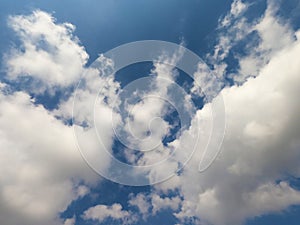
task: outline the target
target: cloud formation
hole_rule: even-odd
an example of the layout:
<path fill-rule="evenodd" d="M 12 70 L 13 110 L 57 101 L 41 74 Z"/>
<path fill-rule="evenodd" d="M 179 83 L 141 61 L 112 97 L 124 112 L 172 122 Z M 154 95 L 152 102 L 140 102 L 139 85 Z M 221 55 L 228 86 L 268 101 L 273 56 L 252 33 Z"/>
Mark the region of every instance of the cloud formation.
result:
<path fill-rule="evenodd" d="M 51 14 L 38 10 L 29 15 L 25 15 L 11 16 L 8 21 L 8 25 L 14 30 L 21 43 L 17 48 L 13 48 L 5 58 L 7 70 L 7 78 L 11 80 L 23 82 L 30 78 L 28 91 L 42 93 L 47 90 L 51 93 L 56 90 L 70 86 L 77 82 L 83 71 L 83 67 L 87 61 L 88 55 L 80 44 L 78 38 L 72 34 L 76 26 L 69 23 L 57 24 L 54 17 Z"/>
<path fill-rule="evenodd" d="M 58 24 L 50 14 L 37 10 L 30 15 L 10 16 L 9 23 L 21 40 L 21 49 L 13 49 L 5 58 L 8 79 L 24 82 L 23 77 L 29 78 L 29 86 L 21 86 L 22 91 L 15 91 L 14 87 L 4 83 L 0 84 L 0 118 L 1 168 L 3 172 L 0 177 L 0 213 L 1 223 L 9 225 L 21 224 L 28 225 L 40 224 L 51 225 L 76 223 L 74 218 L 64 221 L 59 218 L 59 213 L 65 211 L 72 201 L 82 198 L 89 193 L 89 186 L 95 185 L 100 179 L 87 165 L 77 148 L 73 131 L 74 127 L 80 132 L 81 136 L 89 138 L 82 139 L 83 145 L 89 146 L 89 150 L 95 151 L 98 147 L 97 138 L 93 135 L 94 127 L 87 128 L 82 125 L 91 121 L 90 115 L 82 111 L 75 115 L 73 125 L 68 122 L 72 117 L 73 94 L 67 99 L 62 100 L 54 111 L 47 110 L 44 106 L 36 103 L 33 97 L 28 93 L 43 94 L 47 92 L 51 94 L 57 90 L 69 87 L 74 84 L 83 73 L 89 73 L 85 81 L 87 88 L 85 92 L 79 92 L 80 97 L 85 100 L 83 108 L 91 102 L 92 94 L 96 93 L 93 87 L 98 84 L 88 79 L 97 80 L 101 71 L 88 70 L 83 67 L 88 57 L 83 47 L 78 44 L 78 39 L 72 35 L 75 26 L 67 23 Z M 105 123 L 111 124 L 104 118 L 98 122 L 107 138 L 105 143 L 111 144 L 111 137 L 109 131 L 104 129 Z M 97 162 L 102 167 L 108 166 L 109 161 L 103 157 L 97 157 Z M 109 113 L 109 108 L 102 104 L 100 112 Z M 105 96 L 109 95 L 110 90 L 106 90 Z"/>
<path fill-rule="evenodd" d="M 196 95 L 207 95 L 205 106 L 196 112 L 189 112 L 193 118 L 190 126 L 170 143 L 164 145 L 163 140 L 173 127 L 163 119 L 153 123 L 153 138 L 150 144 L 159 143 L 157 150 L 148 154 L 134 155 L 127 154 L 126 159 L 141 166 L 155 162 L 160 157 L 169 155 L 175 147 L 179 149 L 176 153 L 176 158 L 183 159 L 187 149 L 192 149 L 193 135 L 202 131 L 196 154 L 182 171 L 166 182 L 155 185 L 148 194 L 129 195 L 128 207 L 137 209 L 138 213 L 125 209 L 118 203 L 107 205 L 100 204 L 86 209 L 82 215 L 82 219 L 103 222 L 110 219 L 126 224 L 135 223 L 141 218 L 145 220 L 163 210 L 172 209 L 176 218 L 183 223 L 192 219 L 195 224 L 209 223 L 214 225 L 239 224 L 249 218 L 272 212 L 279 212 L 293 205 L 300 204 L 300 192 L 288 183 L 289 176 L 300 177 L 300 137 L 299 113 L 300 73 L 299 57 L 300 53 L 300 33 L 292 30 L 289 25 L 276 14 L 278 6 L 274 1 L 269 1 L 262 17 L 254 21 L 247 21 L 245 14 L 250 5 L 240 0 L 234 0 L 229 13 L 220 20 L 218 41 L 212 54 L 207 56 L 213 67 L 213 76 L 204 64 L 199 64 L 195 77 L 203 92 L 194 86 L 191 91 Z M 30 15 L 10 16 L 9 24 L 21 40 L 21 49 L 14 48 L 6 56 L 7 77 L 10 81 L 23 82 L 30 85 L 15 93 L 8 84 L 0 83 L 0 161 L 2 172 L 0 176 L 0 222 L 6 225 L 21 224 L 25 225 L 50 224 L 73 225 L 77 222 L 75 217 L 64 220 L 58 217 L 72 202 L 85 196 L 100 179 L 89 169 L 76 147 L 73 130 L 77 133 L 77 143 L 90 155 L 88 159 L 101 168 L 109 168 L 110 160 L 101 153 L 107 150 L 111 153 L 114 140 L 112 120 L 142 139 L 146 137 L 151 119 L 169 113 L 165 104 L 148 98 L 134 105 L 127 104 L 126 109 L 131 116 L 125 122 L 113 107 L 120 107 L 120 102 L 114 102 L 121 87 L 113 75 L 106 77 L 106 70 L 112 70 L 114 62 L 102 56 L 97 61 L 103 67 L 95 68 L 85 68 L 88 55 L 73 34 L 74 26 L 68 23 L 58 24 L 50 14 L 36 10 Z M 213 165 L 202 173 L 198 172 L 199 163 L 207 142 L 212 124 L 207 118 L 211 115 L 211 105 L 222 94 L 226 108 L 226 132 L 221 154 Z M 138 93 L 142 97 L 147 94 L 158 94 L 164 97 L 168 96 L 169 83 L 161 80 L 176 81 L 178 72 L 172 67 L 156 62 L 152 71 L 153 80 L 151 92 Z M 51 93 L 74 85 L 82 74 L 85 75 L 77 89 L 69 98 L 61 100 L 55 110 L 50 111 L 35 102 L 30 93 Z M 248 40 L 250 34 L 254 34 L 255 42 L 250 41 L 245 54 L 236 53 L 237 70 L 228 74 L 226 59 L 239 41 Z M 155 176 L 160 176 L 179 167 L 178 162 L 170 161 L 163 166 L 149 171 L 149 180 Z M 174 55 L 162 58 L 161 61 L 176 63 L 184 53 L 180 52 Z M 229 86 L 225 80 L 226 76 L 232 78 L 233 85 Z M 95 122 L 92 109 L 97 111 L 100 116 Z M 102 146 L 98 143 L 97 128 L 102 140 Z M 73 108 L 73 96 L 79 100 Z M 143 143 L 138 142 L 138 148 L 144 148 Z"/>
<path fill-rule="evenodd" d="M 288 180 L 289 176 L 299 177 L 300 144 L 299 139 L 299 116 L 300 109 L 297 98 L 300 88 L 300 67 L 297 59 L 300 54 L 299 32 L 292 31 L 284 22 L 275 17 L 275 3 L 270 1 L 263 17 L 255 26 L 259 31 L 261 39 L 258 45 L 258 49 L 264 62 L 259 67 L 258 74 L 254 77 L 243 80 L 243 86 L 234 85 L 223 89 L 220 93 L 224 99 L 226 110 L 226 131 L 221 154 L 210 168 L 203 173 L 197 173 L 199 162 L 204 145 L 200 143 L 198 147 L 198 151 L 176 180 L 180 182 L 178 186 L 183 199 L 181 211 L 175 215 L 183 221 L 188 221 L 192 217 L 196 218 L 199 223 L 205 221 L 212 224 L 240 224 L 247 218 L 283 210 L 290 206 L 299 204 L 300 192 L 289 185 Z M 196 113 L 194 121 L 206 114 L 209 109 L 210 103 Z M 193 122 L 188 132 L 192 133 L 204 127 Z M 182 137 L 177 140 L 183 143 L 182 151 L 190 146 L 188 140 Z M 244 63 L 252 60 L 250 56 L 238 58 Z"/>
<path fill-rule="evenodd" d="M 1 205 L 0 210 L 1 222 L 8 225 L 13 224 L 58 224 L 60 223 L 57 217 L 58 212 L 64 211 L 72 201 L 88 193 L 87 188 L 79 184 L 80 180 L 85 180 L 88 182 L 94 182 L 99 179 L 87 168 L 75 146 L 72 128 L 63 124 L 62 121 L 58 120 L 41 105 L 35 105 L 29 95 L 23 92 L 6 93 L 5 88 L 0 91 L 0 120 L 1 166 L 2 172 L 0 178 L 0 199 Z"/>
<path fill-rule="evenodd" d="M 104 205 L 97 205 L 88 209 L 84 212 L 82 217 L 86 220 L 92 220 L 100 222 L 100 223 L 109 218 L 113 219 L 114 220 L 118 220 L 122 222 L 122 224 L 132 224 L 135 220 L 133 215 L 129 212 L 125 210 L 123 210 L 121 205 L 117 203 L 114 203 L 114 204 L 110 206 Z"/>

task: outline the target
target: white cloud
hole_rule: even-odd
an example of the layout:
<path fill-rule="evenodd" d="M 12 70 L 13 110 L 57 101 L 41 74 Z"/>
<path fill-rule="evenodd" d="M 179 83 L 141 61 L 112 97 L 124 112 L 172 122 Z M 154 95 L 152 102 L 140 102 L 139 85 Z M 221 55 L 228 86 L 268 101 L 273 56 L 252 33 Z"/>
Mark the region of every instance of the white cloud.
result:
<path fill-rule="evenodd" d="M 159 57 L 158 61 L 154 63 L 154 67 L 151 72 L 153 79 L 147 80 L 143 80 L 140 82 L 151 82 L 149 85 L 151 89 L 149 91 L 141 90 L 142 93 L 135 93 L 139 99 L 139 102 L 135 102 L 133 105 L 129 104 L 125 107 L 128 112 L 128 117 L 125 122 L 124 126 L 128 136 L 134 138 L 129 138 L 131 143 L 137 142 L 136 146 L 142 150 L 154 149 L 155 145 L 159 149 L 163 149 L 162 140 L 169 132 L 170 128 L 170 124 L 162 118 L 168 113 L 168 103 L 170 88 L 173 85 L 178 73 L 174 67 L 181 58 L 183 53 L 183 48 L 179 48 L 177 52 L 170 56 L 163 55 Z M 148 136 L 149 130 L 152 134 Z"/>
<path fill-rule="evenodd" d="M 239 0 L 234 0 L 231 5 L 230 11 L 224 17 L 219 20 L 219 25 L 217 29 L 217 42 L 214 47 L 213 53 L 208 53 L 206 56 L 206 61 L 212 65 L 211 71 L 208 70 L 206 65 L 198 64 L 198 71 L 194 75 L 196 82 L 192 90 L 194 94 L 199 94 L 204 95 L 208 101 L 211 101 L 227 83 L 224 78 L 229 76 L 227 70 L 228 66 L 225 61 L 233 51 L 233 48 L 239 43 L 247 38 L 249 34 L 255 30 L 254 24 L 248 22 L 244 14 L 250 6 L 249 4 L 243 1 Z M 246 79 L 249 74 L 245 75 L 245 76 L 239 73 L 239 77 L 237 74 L 232 74 L 231 77 L 236 78 L 236 77 L 240 78 L 240 83 L 246 80 Z M 248 68 L 249 60 L 245 63 L 245 68 Z M 202 92 L 199 92 L 199 88 L 196 88 L 200 85 Z M 252 44 L 248 49 L 253 49 Z M 237 57 L 235 52 L 233 57 Z"/>
<path fill-rule="evenodd" d="M 247 214 L 252 214 L 254 216 L 260 215 L 262 211 L 263 212 L 275 212 L 284 210 L 292 204 L 299 204 L 300 200 L 300 192 L 290 187 L 288 183 L 284 182 L 280 182 L 279 184 L 274 184 L 268 183 L 258 187 L 257 189 L 249 193 L 245 193 L 245 197 L 248 201 L 250 206 L 252 207 L 248 207 L 253 211 L 248 210 Z"/>
<path fill-rule="evenodd" d="M 240 84 L 244 82 L 250 77 L 254 77 L 258 75 L 260 71 L 269 61 L 275 54 L 286 46 L 291 44 L 295 38 L 290 26 L 288 23 L 278 16 L 278 2 L 271 0 L 267 0 L 267 9 L 262 17 L 250 20 L 243 14 L 254 5 L 244 1 L 238 0 L 234 0 L 231 6 L 230 12 L 223 18 L 219 22 L 218 33 L 217 37 L 218 41 L 214 48 L 213 54 L 207 54 L 207 59 L 213 67 L 213 72 L 208 77 L 207 73 L 203 73 L 203 68 L 199 64 L 199 71 L 195 74 L 195 78 L 201 83 L 203 90 L 208 90 L 206 95 L 210 99 L 216 95 L 227 82 L 223 79 L 226 77 L 232 78 L 235 83 Z M 232 56 L 237 60 L 238 64 L 237 72 L 227 72 L 228 65 L 224 60 Z M 235 47 L 242 42 L 243 46 L 236 50 Z M 241 49 L 243 53 L 239 52 Z"/>
<path fill-rule="evenodd" d="M 256 76 L 259 72 L 261 68 L 268 63 L 271 58 L 279 51 L 285 47 L 292 44 L 295 39 L 294 35 L 291 28 L 288 23 L 277 16 L 278 6 L 273 0 L 269 0 L 268 3 L 267 8 L 264 15 L 258 22 L 251 25 L 253 30 L 256 31 L 260 39 L 258 46 L 248 45 L 249 53 L 245 56 L 239 57 L 239 63 L 240 67 L 238 75 L 232 75 L 236 82 L 242 83 L 247 77 L 252 76 Z"/>
<path fill-rule="evenodd" d="M 300 65 L 298 61 L 300 53 L 300 37 L 299 32 L 293 32 L 289 26 L 276 15 L 276 3 L 269 1 L 266 11 L 262 18 L 253 24 L 247 24 L 243 18 L 241 22 L 234 22 L 235 32 L 247 27 L 258 32 L 260 39 L 257 49 L 245 56 L 237 58 L 241 66 L 239 73 L 234 75 L 236 83 L 243 83 L 243 86 L 234 86 L 225 88 L 221 92 L 225 102 L 226 112 L 226 132 L 221 154 L 210 168 L 203 173 L 198 173 L 198 166 L 206 143 L 201 141 L 208 132 L 202 132 L 197 152 L 182 173 L 162 184 L 155 185 L 155 192 L 161 190 L 165 192 L 179 188 L 182 199 L 180 212 L 175 214 L 183 223 L 191 218 L 195 218 L 194 223 L 225 224 L 240 224 L 247 218 L 273 212 L 279 212 L 291 206 L 300 204 L 300 192 L 289 185 L 287 180 L 289 175 L 300 177 L 299 159 L 300 161 L 300 136 L 298 94 L 300 90 Z M 197 126 L 197 121 L 209 114 L 210 103 L 205 105 L 203 109 L 198 111 L 187 133 L 194 133 L 200 129 L 209 131 L 210 124 L 203 124 L 203 119 Z M 214 97 L 220 90 L 220 83 L 206 79 L 207 72 L 200 66 L 199 78 Z M 180 148 L 179 154 L 192 147 L 190 138 L 184 134 L 172 143 Z M 217 54 L 221 63 L 232 47 L 228 38 L 232 38 L 229 33 L 220 45 L 220 55 Z M 245 78 L 245 67 L 241 65 L 247 65 L 250 69 L 254 69 L 256 78 Z M 245 37 L 243 33 L 237 33 L 238 38 L 233 40 L 238 41 Z M 277 180 L 283 180 L 278 185 Z M 256 59 L 255 54 L 260 54 Z"/>
<path fill-rule="evenodd" d="M 231 10 L 223 19 L 219 21 L 219 25 L 218 30 L 220 32 L 218 35 L 218 41 L 214 48 L 214 52 L 212 56 L 208 57 L 215 63 L 219 63 L 215 67 L 218 72 L 219 66 L 220 68 L 225 67 L 216 74 L 220 75 L 218 76 L 223 76 L 224 71 L 226 67 L 224 65 L 222 61 L 227 57 L 233 46 L 234 46 L 240 41 L 246 37 L 253 29 L 250 24 L 246 21 L 246 18 L 242 15 L 249 7 L 248 3 L 244 3 L 240 0 L 234 0 L 231 6 Z"/>
<path fill-rule="evenodd" d="M 90 68 L 85 70 L 85 73 L 81 80 L 79 85 L 73 94 L 66 101 L 61 101 L 58 108 L 54 112 L 54 114 L 63 120 L 66 121 L 72 120 L 74 124 L 73 126 L 77 144 L 80 151 L 87 163 L 98 173 L 104 176 L 105 175 L 103 171 L 109 167 L 111 162 L 110 155 L 107 153 L 112 151 L 112 147 L 114 135 L 113 124 L 119 125 L 120 115 L 114 111 L 114 107 L 118 107 L 117 91 L 119 90 L 119 83 L 115 82 L 113 75 L 109 76 L 103 71 L 113 69 L 113 63 L 108 59 L 102 56 L 96 62 L 103 64 L 97 68 Z"/>
<path fill-rule="evenodd" d="M 229 13 L 220 21 L 219 22 L 222 27 L 225 27 L 230 25 L 235 19 L 239 17 L 248 9 L 249 5 L 241 0 L 234 0 L 231 5 L 231 8 Z"/>
<path fill-rule="evenodd" d="M 170 208 L 171 209 L 174 211 L 178 210 L 179 206 L 181 202 L 181 200 L 178 196 L 170 198 L 166 197 L 163 198 L 156 194 L 153 194 L 151 197 L 151 201 L 153 209 L 152 210 L 152 214 L 154 214 L 154 215 L 159 211 L 161 210 Z"/>
<path fill-rule="evenodd" d="M 173 197 L 162 197 L 158 194 L 153 192 L 153 193 L 148 194 L 140 193 L 135 196 L 131 196 L 129 201 L 129 205 L 134 206 L 138 208 L 139 212 L 137 215 L 141 215 L 144 220 L 148 219 L 150 215 L 154 216 L 155 215 L 160 211 L 164 210 L 169 209 L 176 211 L 178 210 L 181 203 L 181 199 L 177 196 Z"/>
<path fill-rule="evenodd" d="M 75 217 L 71 218 L 69 218 L 65 220 L 64 225 L 75 225 L 76 221 Z"/>
<path fill-rule="evenodd" d="M 72 200 L 82 196 L 87 193 L 82 186 L 75 184 L 81 180 L 88 182 L 93 182 L 99 179 L 89 169 L 82 159 L 74 143 L 72 128 L 65 125 L 54 117 L 45 109 L 39 105 L 35 105 L 27 94 L 22 92 L 18 92 L 11 94 L 5 94 L 0 91 L 0 120 L 1 166 L 2 172 L 0 176 L 0 203 L 1 201 L 0 214 L 4 224 L 8 225 L 13 224 L 57 224 L 57 213 L 65 210 Z"/>
<path fill-rule="evenodd" d="M 121 205 L 117 203 L 114 203 L 114 204 L 110 206 L 104 205 L 97 205 L 88 209 L 83 213 L 82 217 L 86 220 L 96 220 L 94 221 L 102 222 L 108 218 L 110 218 L 116 220 L 121 220 L 123 224 L 132 224 L 135 220 L 133 214 L 132 216 L 130 212 L 123 210 Z"/>
<path fill-rule="evenodd" d="M 7 70 L 7 78 L 13 80 L 18 80 L 23 77 L 28 77 L 32 78 L 30 91 L 40 93 L 47 90 L 51 93 L 58 88 L 64 88 L 74 84 L 83 72 L 83 67 L 88 59 L 88 55 L 85 51 L 83 47 L 79 45 L 79 41 L 72 33 L 75 28 L 72 24 L 67 23 L 57 24 L 54 18 L 50 14 L 36 9 L 32 14 L 28 15 L 11 16 L 9 19 L 9 25 L 15 32 L 18 36 L 21 42 L 21 46 L 12 50 L 5 58 Z"/>
<path fill-rule="evenodd" d="M 83 128 L 82 122 L 91 123 L 91 111 L 85 112 L 91 108 L 86 108 L 98 92 L 99 84 L 105 85 L 103 97 L 113 95 L 118 85 L 111 80 L 103 83 L 99 76 L 100 71 L 91 69 L 83 71 L 88 74 L 85 78 L 85 89 L 79 89 L 79 96 L 85 101 L 75 109 L 75 124 L 71 126 L 65 124 L 63 120 L 70 120 L 72 116 L 72 105 L 73 95 L 65 102 L 61 102 L 55 111 L 48 111 L 41 105 L 37 105 L 27 92 L 13 92 L 8 84 L 0 84 L 0 141 L 1 145 L 0 160 L 2 172 L 0 176 L 0 213 L 1 223 L 8 225 L 22 224 L 27 225 L 43 224 L 48 225 L 56 225 L 64 223 L 59 217 L 59 213 L 64 211 L 72 201 L 89 194 L 89 187 L 100 181 L 100 177 L 95 174 L 87 165 L 77 148 L 73 131 L 74 127 L 80 134 L 77 140 L 91 153 L 95 163 L 102 168 L 106 168 L 110 162 L 106 156 L 98 157 L 99 142 L 95 134 L 95 127 Z M 10 24 L 19 36 L 24 49 L 12 51 L 6 58 L 7 74 L 10 79 L 18 79 L 24 75 L 32 79 L 33 83 L 38 80 L 41 85 L 41 89 L 35 86 L 29 91 L 36 92 L 47 90 L 51 91 L 68 86 L 77 82 L 88 54 L 78 45 L 78 41 L 72 34 L 74 27 L 70 24 L 56 24 L 53 16 L 41 11 L 36 11 L 32 14 L 27 16 L 16 16 L 10 17 Z M 111 148 L 112 139 L 110 129 L 111 121 L 106 119 L 111 116 L 111 108 L 103 102 L 96 106 L 102 117 L 96 122 L 105 136 L 102 141 Z M 72 218 L 65 223 L 74 223 Z M 103 60 L 104 64 L 109 66 L 109 62 Z"/>
<path fill-rule="evenodd" d="M 83 197 L 90 193 L 90 189 L 86 186 L 85 185 L 82 185 L 78 186 L 78 187 L 76 191 L 76 196 L 81 197 Z"/>
<path fill-rule="evenodd" d="M 228 55 L 233 45 L 247 36 L 254 29 L 261 39 L 255 52 L 238 58 L 241 68 L 239 72 L 241 76 L 233 75 L 235 81 L 244 85 L 225 88 L 221 92 L 224 99 L 226 108 L 227 130 L 223 145 L 223 152 L 212 166 L 203 173 L 198 173 L 198 166 L 203 148 L 212 125 L 206 118 L 210 113 L 210 102 L 195 115 L 190 128 L 167 147 L 162 146 L 156 151 L 145 154 L 137 160 L 139 165 L 156 162 L 157 158 L 168 155 L 171 147 L 178 147 L 176 154 L 178 159 L 184 158 L 187 150 L 192 149 L 193 136 L 198 130 L 202 131 L 197 153 L 182 172 L 166 182 L 156 185 L 154 191 L 150 196 L 138 195 L 129 200 L 129 205 L 137 207 L 144 218 L 151 210 L 154 216 L 158 211 L 168 208 L 178 211 L 175 215 L 184 222 L 185 218 L 194 217 L 213 224 L 237 224 L 249 217 L 282 210 L 294 204 L 300 204 L 300 193 L 291 187 L 286 180 L 286 174 L 300 176 L 299 158 L 300 132 L 298 94 L 300 90 L 299 74 L 300 36 L 295 40 L 293 31 L 275 16 L 275 7 L 271 1 L 265 14 L 256 24 L 248 24 L 242 16 L 248 5 L 237 0 L 232 3 L 231 11 L 221 24 L 229 32 L 220 37 L 213 56 L 216 77 L 211 80 L 204 76 L 208 73 L 199 64 L 199 71 L 195 75 L 203 85 L 207 85 L 205 90 L 213 97 L 221 90 L 223 77 L 227 66 L 223 61 Z M 54 19 L 47 13 L 36 11 L 32 15 L 11 17 L 10 24 L 20 37 L 24 50 L 13 50 L 6 58 L 9 79 L 15 80 L 25 75 L 43 84 L 41 88 L 32 90 L 39 92 L 67 87 L 75 82 L 83 71 L 88 75 L 84 79 L 84 85 L 77 90 L 77 96 L 81 101 L 75 106 L 74 117 L 74 127 L 66 125 L 55 116 L 68 120 L 72 118 L 72 97 L 61 103 L 55 112 L 47 111 L 44 107 L 34 104 L 34 100 L 25 92 L 5 93 L 6 84 L 0 84 L 0 142 L 1 146 L 0 161 L 2 172 L 0 176 L 0 217 L 4 224 L 9 225 L 21 224 L 72 225 L 76 222 L 74 217 L 63 221 L 58 218 L 58 214 L 66 209 L 72 201 L 89 193 L 88 184 L 92 184 L 98 180 L 85 164 L 75 146 L 72 128 L 77 129 L 81 145 L 86 147 L 94 164 L 106 169 L 111 161 L 105 157 L 98 157 L 101 153 L 95 132 L 95 125 L 101 128 L 100 135 L 106 148 L 111 151 L 113 131 L 111 130 L 112 118 L 119 122 L 120 116 L 111 108 L 119 86 L 112 77 L 101 77 L 103 71 L 95 69 L 82 69 L 88 57 L 86 53 L 72 34 L 73 26 L 69 24 L 56 24 Z M 136 215 L 116 203 L 110 206 L 98 205 L 87 209 L 83 214 L 83 219 L 101 222 L 109 218 L 128 223 L 136 222 Z M 146 100 L 137 105 L 137 112 L 131 111 L 135 123 L 134 133 L 144 136 L 149 124 L 149 120 L 166 112 L 164 104 L 150 100 Z M 159 78 L 166 78 L 172 81 L 176 76 L 174 69 L 157 62 L 152 72 Z M 178 167 L 178 162 L 171 161 L 150 171 L 150 177 L 162 176 Z M 170 127 L 160 119 L 153 130 L 153 142 L 160 142 Z M 151 93 L 155 92 L 167 97 L 169 84 L 157 80 Z M 165 194 L 177 188 L 181 197 L 162 197 L 155 193 L 161 192 Z M 101 117 L 95 124 L 91 109 L 95 106 Z M 99 60 L 109 68 L 113 63 L 103 57 Z M 101 91 L 99 104 L 94 105 L 99 88 Z M 258 77 L 245 79 L 254 70 Z M 256 56 L 259 52 L 262 63 L 258 64 Z M 178 60 L 175 56 L 169 60 Z M 284 180 L 277 184 L 277 180 Z"/>
<path fill-rule="evenodd" d="M 142 217 L 145 221 L 149 215 L 149 212 L 151 205 L 149 201 L 149 197 L 144 194 L 140 193 L 135 196 L 131 196 L 131 198 L 128 203 L 130 204 L 128 205 L 134 206 L 138 208 L 139 212 L 142 216 Z"/>
<path fill-rule="evenodd" d="M 219 22 L 219 26 L 217 30 L 217 43 L 215 44 L 213 53 L 208 53 L 206 56 L 207 61 L 212 65 L 212 71 L 208 71 L 202 64 L 198 64 L 198 71 L 194 74 L 196 82 L 201 85 L 202 93 L 196 85 L 192 88 L 193 93 L 205 95 L 208 101 L 215 97 L 224 86 L 229 85 L 225 78 L 231 78 L 234 83 L 240 85 L 246 81 L 249 77 L 256 77 L 260 71 L 270 60 L 276 54 L 285 47 L 292 44 L 295 39 L 295 36 L 288 22 L 278 16 L 279 3 L 273 0 L 268 0 L 266 10 L 262 16 L 251 20 L 244 13 L 256 4 L 245 1 L 234 0 L 229 11 Z M 227 71 L 228 67 L 226 60 L 231 60 L 230 57 L 234 58 L 238 64 L 235 68 L 236 72 Z M 237 49 L 235 47 L 239 45 L 242 45 Z"/>
<path fill-rule="evenodd" d="M 204 63 L 199 63 L 198 66 L 197 70 L 194 74 L 194 80 L 196 81 L 191 89 L 192 93 L 196 95 L 205 97 L 207 101 L 210 101 L 219 93 L 223 86 L 223 81 L 218 77 L 217 73 L 219 72 L 215 73 L 209 69 L 207 65 Z"/>
<path fill-rule="evenodd" d="M 200 143 L 198 153 L 194 156 L 181 175 L 179 180 L 183 199 L 181 212 L 175 215 L 182 220 L 194 216 L 213 224 L 239 224 L 249 217 L 256 216 L 267 213 L 280 211 L 294 204 L 300 204 L 300 192 L 291 187 L 285 179 L 290 175 L 298 177 L 300 173 L 299 161 L 300 157 L 300 136 L 299 116 L 300 110 L 298 95 L 300 88 L 300 65 L 298 61 L 300 50 L 299 31 L 295 42 L 288 42 L 281 51 L 271 55 L 269 63 L 262 68 L 258 76 L 250 79 L 241 86 L 234 86 L 223 89 L 221 93 L 225 102 L 226 112 L 226 131 L 221 154 L 210 168 L 203 173 L 197 172 L 202 145 Z M 208 103 L 202 110 L 197 113 L 198 117 L 210 108 Z M 200 123 L 199 127 L 192 124 L 190 131 L 204 127 Z M 186 149 L 189 143 L 182 138 L 178 140 L 184 143 Z M 284 181 L 276 185 L 277 180 Z"/>
<path fill-rule="evenodd" d="M 138 80 L 134 90 L 149 85 L 143 90 L 134 92 L 129 98 L 133 97 L 141 100 L 132 104 L 128 103 L 124 108 L 128 115 L 120 126 L 125 130 L 125 144 L 129 140 L 130 146 L 127 147 L 143 151 L 141 155 L 136 155 L 136 158 L 129 154 L 130 150 L 125 152 L 126 157 L 132 162 L 141 167 L 135 170 L 138 174 L 141 171 L 149 174 L 149 182 L 153 183 L 167 178 L 176 171 L 177 165 L 182 159 L 174 160 L 165 168 L 163 163 L 159 164 L 159 161 L 167 160 L 173 151 L 172 146 L 167 146 L 163 143 L 163 139 L 170 134 L 171 124 L 164 118 L 169 112 L 170 104 L 178 112 L 180 107 L 184 112 L 186 117 L 191 116 L 191 101 L 185 98 L 187 95 L 181 87 L 175 83 L 178 72 L 174 67 L 181 58 L 184 53 L 184 48 L 180 47 L 173 55 L 164 55 L 160 56 L 153 66 L 150 77 L 145 80 Z M 182 121 L 181 127 L 188 126 L 188 125 Z M 155 167 L 150 167 L 156 163 Z"/>

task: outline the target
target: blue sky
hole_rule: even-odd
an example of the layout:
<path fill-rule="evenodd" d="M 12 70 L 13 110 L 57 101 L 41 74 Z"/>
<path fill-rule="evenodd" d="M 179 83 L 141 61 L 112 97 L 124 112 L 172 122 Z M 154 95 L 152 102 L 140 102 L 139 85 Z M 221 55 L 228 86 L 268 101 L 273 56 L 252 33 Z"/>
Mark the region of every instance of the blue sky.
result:
<path fill-rule="evenodd" d="M 300 56 L 300 0 L 277 1 L 273 0 L 248 1 L 244 0 L 208 1 L 204 0 L 128 1 L 114 0 L 56 1 L 2 1 L 0 9 L 0 49 L 1 59 L 0 82 L 0 164 L 3 171 L 0 177 L 0 224 L 11 225 L 39 225 L 152 224 L 273 225 L 282 224 L 297 225 L 300 218 L 300 141 L 299 113 L 300 67 L 297 60 Z M 162 43 L 160 55 L 155 55 L 152 62 L 139 62 L 115 71 L 116 60 L 105 53 L 129 42 L 153 40 L 175 43 L 176 48 L 172 50 Z M 193 74 L 188 74 L 176 66 L 193 61 L 186 56 L 190 50 L 201 59 L 193 66 Z M 128 171 L 113 164 L 112 157 L 133 166 Z M 131 177 L 125 186 L 117 176 L 112 181 L 108 178 L 119 172 L 120 177 Z M 200 159 L 207 159 L 208 167 L 205 171 L 198 172 Z M 140 176 L 144 177 L 147 185 L 136 185 Z M 135 57 L 136 52 L 128 50 L 128 58 Z M 189 121 L 182 120 L 181 111 Z M 167 179 L 170 172 L 173 176 Z"/>

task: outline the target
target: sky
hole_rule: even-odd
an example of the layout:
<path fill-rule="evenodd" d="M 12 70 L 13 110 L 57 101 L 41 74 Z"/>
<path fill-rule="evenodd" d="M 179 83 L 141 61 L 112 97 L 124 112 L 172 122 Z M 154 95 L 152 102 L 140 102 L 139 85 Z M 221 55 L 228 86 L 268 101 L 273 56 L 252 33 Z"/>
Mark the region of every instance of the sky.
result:
<path fill-rule="evenodd" d="M 119 0 L 35 1 L 3 0 L 0 4 L 0 185 L 0 225 L 72 225 L 129 224 L 150 225 L 154 224 L 175 225 L 298 225 L 300 218 L 300 106 L 299 102 L 300 84 L 300 0 L 294 0 L 209 0 L 164 0 L 137 0 L 123 1 Z"/>

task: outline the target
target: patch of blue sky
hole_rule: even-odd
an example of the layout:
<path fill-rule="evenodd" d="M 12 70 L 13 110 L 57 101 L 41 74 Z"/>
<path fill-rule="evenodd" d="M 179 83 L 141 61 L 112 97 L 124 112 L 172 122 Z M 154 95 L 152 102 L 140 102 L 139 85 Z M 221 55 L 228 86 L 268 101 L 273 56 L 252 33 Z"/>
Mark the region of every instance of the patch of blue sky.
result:
<path fill-rule="evenodd" d="M 299 225 L 300 216 L 299 215 L 300 210 L 300 206 L 292 206 L 288 208 L 281 212 L 258 216 L 254 218 L 250 219 L 249 218 L 245 224 L 246 225 L 280 225 L 284 224 L 293 225 Z"/>

